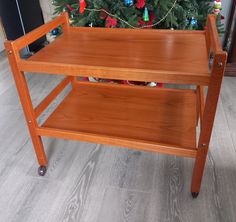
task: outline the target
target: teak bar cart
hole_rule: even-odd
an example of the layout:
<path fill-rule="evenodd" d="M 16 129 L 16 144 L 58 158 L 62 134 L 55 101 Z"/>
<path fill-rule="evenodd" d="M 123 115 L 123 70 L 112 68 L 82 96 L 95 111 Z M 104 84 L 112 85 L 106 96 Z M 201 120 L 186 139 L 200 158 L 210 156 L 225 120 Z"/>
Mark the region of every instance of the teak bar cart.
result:
<path fill-rule="evenodd" d="M 34 147 L 39 164 L 39 174 L 43 176 L 46 172 L 47 161 L 41 138 L 43 136 L 108 144 L 155 152 L 195 158 L 195 164 L 193 174 L 191 191 L 193 197 L 197 197 L 199 192 L 211 136 L 223 74 L 225 69 L 227 54 L 222 50 L 216 27 L 215 16 L 209 15 L 205 31 L 140 30 L 130 29 L 80 28 L 70 27 L 67 13 L 63 13 L 61 16 L 14 41 L 6 41 L 5 46 Z M 31 72 L 66 75 L 65 79 L 35 108 L 32 104 L 24 72 Z M 109 79 L 158 82 L 195 85 L 194 90 L 159 88 L 85 82 L 79 81 L 78 76 L 86 77 L 91 76 Z M 58 26 L 62 26 L 63 34 L 50 44 L 24 61 L 19 55 L 19 50 L 28 45 Z M 71 90 L 68 94 L 42 125 L 37 124 L 37 119 L 68 84 L 71 84 Z M 196 130 L 200 118 L 200 135 L 197 143 Z M 213 63 L 209 65 L 210 54 L 213 54 Z M 208 94 L 204 96 L 204 87 L 208 87 Z"/>

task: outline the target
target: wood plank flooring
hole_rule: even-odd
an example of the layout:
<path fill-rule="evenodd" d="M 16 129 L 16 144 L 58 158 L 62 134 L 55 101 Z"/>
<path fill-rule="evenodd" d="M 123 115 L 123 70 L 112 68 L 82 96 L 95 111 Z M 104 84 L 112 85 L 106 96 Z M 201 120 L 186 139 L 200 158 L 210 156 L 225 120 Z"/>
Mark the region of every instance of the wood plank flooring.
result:
<path fill-rule="evenodd" d="M 1 53 L 0 58 L 0 222 L 155 222 L 232 222 L 236 221 L 236 99 L 236 78 L 230 77 L 225 77 L 219 102 L 216 119 L 201 192 L 198 198 L 193 200 L 190 194 L 190 186 L 194 160 L 179 157 L 155 154 L 126 149 L 89 143 L 43 138 L 49 163 L 48 171 L 45 177 L 38 177 L 37 172 L 37 164 L 32 145 L 24 119 L 21 107 L 7 60 L 5 56 Z M 60 77 L 53 78 L 48 75 L 27 75 L 33 103 L 37 104 L 59 81 Z M 50 108 L 51 111 L 59 101 L 55 101 Z M 47 115 L 43 115 L 40 120 L 45 119 Z"/>

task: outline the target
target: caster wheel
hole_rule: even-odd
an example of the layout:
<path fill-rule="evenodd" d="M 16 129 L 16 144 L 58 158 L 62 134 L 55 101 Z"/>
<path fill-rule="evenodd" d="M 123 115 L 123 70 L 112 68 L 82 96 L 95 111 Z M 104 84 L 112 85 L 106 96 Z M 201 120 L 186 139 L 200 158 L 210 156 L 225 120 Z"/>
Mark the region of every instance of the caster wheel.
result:
<path fill-rule="evenodd" d="M 193 198 L 197 198 L 199 193 L 195 192 L 193 192 L 191 193 Z"/>
<path fill-rule="evenodd" d="M 44 176 L 45 175 L 47 170 L 46 166 L 41 166 L 38 168 L 38 172 L 39 176 Z"/>

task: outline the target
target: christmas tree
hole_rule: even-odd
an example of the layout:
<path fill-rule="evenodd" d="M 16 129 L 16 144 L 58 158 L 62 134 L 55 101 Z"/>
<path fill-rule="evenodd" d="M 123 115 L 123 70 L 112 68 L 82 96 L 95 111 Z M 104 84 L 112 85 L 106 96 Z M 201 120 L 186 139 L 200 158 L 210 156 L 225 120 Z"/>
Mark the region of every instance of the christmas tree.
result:
<path fill-rule="evenodd" d="M 69 0 L 53 0 L 53 4 L 55 7 L 55 14 L 58 14 L 66 10 L 69 14 L 71 23 L 74 26 L 87 26 L 100 27 L 145 28 L 170 29 L 187 29 L 191 30 L 200 29 L 204 29 L 207 17 L 207 15 L 213 13 L 217 14 L 217 22 L 219 31 L 222 31 L 221 21 L 222 17 L 220 13 L 221 7 L 221 0 L 215 0 L 214 2 L 211 0 L 135 0 Z"/>

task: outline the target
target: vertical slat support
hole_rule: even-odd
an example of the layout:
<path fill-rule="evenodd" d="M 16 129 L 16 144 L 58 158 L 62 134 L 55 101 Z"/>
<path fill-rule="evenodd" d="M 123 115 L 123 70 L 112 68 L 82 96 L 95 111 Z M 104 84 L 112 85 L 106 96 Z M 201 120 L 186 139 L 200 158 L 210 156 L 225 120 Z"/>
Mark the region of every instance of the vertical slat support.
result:
<path fill-rule="evenodd" d="M 38 161 L 38 162 L 40 166 L 45 166 L 47 165 L 47 161 L 42 141 L 41 137 L 37 135 L 36 130 L 38 126 L 33 108 L 32 102 L 30 96 L 26 80 L 23 72 L 19 71 L 17 64 L 17 62 L 19 58 L 19 54 L 17 50 L 13 46 L 11 41 L 6 41 L 5 44 L 6 51 L 8 55 L 8 57 L 12 71 L 15 82 L 23 109 L 25 117 L 28 127 L 33 144 Z"/>
<path fill-rule="evenodd" d="M 63 31 L 68 31 L 70 27 L 69 17 L 68 12 L 67 14 L 66 12 L 62 14 L 62 17 L 63 15 L 66 22 L 62 24 L 62 27 Z M 75 86 L 76 81 L 77 83 L 77 77 L 75 76 L 70 76 L 71 78 L 71 82 L 73 89 Z"/>
<path fill-rule="evenodd" d="M 202 122 L 200 135 L 198 145 L 198 149 L 194 169 L 192 181 L 191 192 L 197 194 L 195 193 L 199 193 L 202 179 L 206 160 L 207 155 L 212 131 L 217 105 L 222 81 L 225 67 L 227 58 L 227 53 L 222 51 L 221 53 L 215 55 L 213 63 L 212 73 L 211 74 L 211 78 L 206 99 L 205 107 L 204 109 Z"/>
<path fill-rule="evenodd" d="M 204 94 L 205 94 L 204 90 L 204 86 L 197 86 L 196 92 L 197 100 L 197 123 L 200 119 L 200 126 L 202 126 L 203 115 L 205 104 L 205 99 Z"/>

